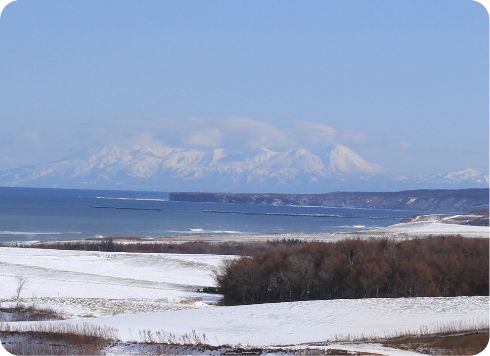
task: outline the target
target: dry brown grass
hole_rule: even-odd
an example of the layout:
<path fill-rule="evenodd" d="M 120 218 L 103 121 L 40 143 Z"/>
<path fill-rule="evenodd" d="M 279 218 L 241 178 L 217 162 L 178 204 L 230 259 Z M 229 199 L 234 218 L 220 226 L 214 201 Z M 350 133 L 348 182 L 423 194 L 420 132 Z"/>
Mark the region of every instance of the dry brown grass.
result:
<path fill-rule="evenodd" d="M 191 346 L 200 346 L 208 344 L 208 341 L 205 333 L 199 333 L 194 330 L 183 334 L 179 335 L 164 331 L 158 331 L 154 332 L 150 330 L 139 330 L 139 337 L 143 343 L 152 344 L 183 345 Z"/>
<path fill-rule="evenodd" d="M 384 345 L 407 350 L 411 350 L 423 353 L 442 355 L 474 355 L 479 353 L 485 349 L 489 341 L 489 332 L 488 331 L 478 331 L 470 333 L 466 333 L 453 335 L 442 335 L 420 336 L 402 337 L 384 342 Z"/>
<path fill-rule="evenodd" d="M 54 320 L 58 320 L 65 319 L 65 316 L 61 313 L 51 308 L 47 307 L 39 307 L 33 304 L 29 305 L 18 303 L 12 307 L 0 307 L 0 322 L 9 321 L 33 321 Z M 9 319 L 7 320 L 2 313 L 6 313 L 9 315 Z"/>
<path fill-rule="evenodd" d="M 254 253 L 263 252 L 274 248 L 278 246 L 289 246 L 303 243 L 303 240 L 293 239 L 275 239 L 262 242 L 215 242 L 197 241 L 177 243 L 143 241 L 137 238 L 132 239 L 137 242 L 126 243 L 120 242 L 129 239 L 120 240 L 116 238 L 106 238 L 95 240 L 61 241 L 42 242 L 33 244 L 25 244 L 19 243 L 9 245 L 13 247 L 53 249 L 66 250 L 79 250 L 109 252 L 150 253 L 173 253 L 196 254 L 240 255 L 250 255 Z"/>
<path fill-rule="evenodd" d="M 201 297 L 189 297 L 191 298 L 184 299 L 178 302 L 181 304 L 186 305 L 195 305 L 197 303 L 203 302 L 203 298 Z"/>
<path fill-rule="evenodd" d="M 39 323 L 23 326 L 0 323 L 0 336 L 3 345 L 7 351 L 16 355 L 96 355 L 101 354 L 102 349 L 107 346 L 115 340 L 117 331 L 111 328 L 101 327 L 88 324 L 53 324 Z"/>

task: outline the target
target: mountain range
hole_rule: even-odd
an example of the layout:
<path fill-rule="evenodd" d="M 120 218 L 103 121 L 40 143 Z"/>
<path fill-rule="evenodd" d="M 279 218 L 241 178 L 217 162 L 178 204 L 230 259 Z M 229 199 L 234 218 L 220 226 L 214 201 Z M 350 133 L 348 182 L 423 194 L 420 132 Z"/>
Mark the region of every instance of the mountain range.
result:
<path fill-rule="evenodd" d="M 50 163 L 27 166 L 0 172 L 0 186 L 12 186 L 68 188 L 162 190 L 167 191 L 186 190 L 199 191 L 232 191 L 255 192 L 261 191 L 280 192 L 287 191 L 310 192 L 359 189 L 384 190 L 424 187 L 441 188 L 488 187 L 488 177 L 474 170 L 470 169 L 425 177 L 411 178 L 401 178 L 389 173 L 379 165 L 368 161 L 346 146 L 337 144 L 316 152 L 303 148 L 299 148 L 280 151 L 263 148 L 242 152 L 233 152 L 223 148 L 199 149 L 154 145 L 125 147 L 116 145 L 106 146 L 84 156 L 70 158 Z"/>

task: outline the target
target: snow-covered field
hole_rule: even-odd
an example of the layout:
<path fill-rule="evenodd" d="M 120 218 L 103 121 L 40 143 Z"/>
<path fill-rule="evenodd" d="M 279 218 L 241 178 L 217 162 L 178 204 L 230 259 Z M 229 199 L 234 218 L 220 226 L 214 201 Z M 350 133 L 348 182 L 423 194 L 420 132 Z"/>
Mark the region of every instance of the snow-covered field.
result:
<path fill-rule="evenodd" d="M 307 241 L 312 241 L 333 242 L 347 238 L 359 237 L 374 238 L 384 238 L 388 237 L 401 239 L 405 238 L 422 237 L 430 235 L 460 235 L 464 237 L 469 237 L 490 238 L 490 228 L 487 226 L 476 226 L 442 222 L 445 218 L 438 218 L 440 215 L 434 215 L 434 219 L 430 219 L 422 221 L 415 221 L 390 225 L 385 227 L 366 229 L 357 229 L 349 231 L 322 233 L 288 233 L 272 235 L 268 234 L 230 234 L 225 236 L 221 235 L 205 234 L 199 236 L 199 241 L 214 242 L 226 242 L 224 241 L 249 242 L 264 241 L 276 239 L 301 239 Z M 166 242 L 184 242 L 195 241 L 196 236 L 185 235 L 166 239 Z"/>
<path fill-rule="evenodd" d="M 49 306 L 72 315 L 74 319 L 62 321 L 51 321 L 42 323 L 89 323 L 117 328 L 120 339 L 124 341 L 142 341 L 140 331 L 151 330 L 154 337 L 158 332 L 182 335 L 195 331 L 199 335 L 205 335 L 207 343 L 217 345 L 221 344 L 266 346 L 271 345 L 290 345 L 371 337 L 387 337 L 406 332 L 432 332 L 443 331 L 448 327 L 454 330 L 488 327 L 489 297 L 365 299 L 335 300 L 282 303 L 226 307 L 205 305 L 218 299 L 218 295 L 199 293 L 195 289 L 214 285 L 213 272 L 226 260 L 237 256 L 95 252 L 1 247 L 0 252 L 0 301 L 13 300 L 17 283 L 17 277 L 22 276 L 27 282 L 21 295 L 24 299 L 35 300 L 38 306 Z M 205 303 L 181 303 L 195 297 L 202 297 Z M 15 322 L 16 324 L 29 326 L 34 322 Z M 87 315 L 97 316 L 89 318 L 80 318 Z"/>
<path fill-rule="evenodd" d="M 392 298 L 329 300 L 236 306 L 230 307 L 211 306 L 195 309 L 149 313 L 141 313 L 108 317 L 79 319 L 79 322 L 89 323 L 118 329 L 120 339 L 124 341 L 144 341 L 139 332 L 150 329 L 155 341 L 164 341 L 156 336 L 158 331 L 163 335 L 170 333 L 180 336 L 194 331 L 199 335 L 205 335 L 208 343 L 216 345 L 229 344 L 234 345 L 238 344 L 259 346 L 278 345 L 287 345 L 331 341 L 353 340 L 371 337 L 389 337 L 406 332 L 423 333 L 488 327 L 489 297 L 454 297 L 450 298 Z M 62 321 L 72 323 L 77 321 Z"/>
<path fill-rule="evenodd" d="M 146 329 L 170 332 L 178 335 L 194 330 L 198 333 L 204 333 L 211 344 L 287 345 L 350 338 L 390 336 L 402 331 L 436 331 L 441 327 L 448 325 L 470 327 L 488 325 L 488 297 L 457 297 L 453 298 L 410 298 L 333 300 L 247 305 L 228 307 L 210 307 L 198 309 L 155 313 L 108 317 L 93 320 L 96 324 L 111 326 L 119 329 L 121 339 L 130 341 L 135 335 L 134 331 Z"/>
<path fill-rule="evenodd" d="M 401 235 L 410 236 L 443 235 L 460 235 L 466 237 L 477 237 L 488 238 L 490 234 L 490 230 L 488 226 L 477 226 L 454 224 L 450 224 L 434 221 L 414 221 L 416 222 L 401 223 L 378 229 L 367 230 L 366 233 L 371 233 L 389 235 L 396 237 Z"/>
<path fill-rule="evenodd" d="M 106 314 L 111 308 L 115 308 L 114 312 L 120 311 L 155 310 L 155 303 L 168 304 L 195 297 L 202 297 L 205 301 L 215 301 L 218 296 L 201 293 L 195 293 L 195 289 L 214 285 L 213 270 L 219 268 L 223 261 L 234 256 L 201 255 L 117 253 L 18 248 L 0 248 L 0 300 L 14 297 L 18 277 L 22 276 L 27 282 L 21 294 L 23 298 L 36 299 L 38 303 L 45 304 L 65 312 L 74 313 Z"/>

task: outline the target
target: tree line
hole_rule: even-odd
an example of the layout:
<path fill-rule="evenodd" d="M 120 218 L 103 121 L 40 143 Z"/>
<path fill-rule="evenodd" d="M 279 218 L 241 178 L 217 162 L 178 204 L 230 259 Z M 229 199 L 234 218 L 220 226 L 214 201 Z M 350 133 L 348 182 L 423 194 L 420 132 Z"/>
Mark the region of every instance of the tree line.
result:
<path fill-rule="evenodd" d="M 377 240 L 345 240 L 334 243 L 306 243 L 278 247 L 227 262 L 216 275 L 218 290 L 224 296 L 223 304 L 230 305 L 322 299 L 388 297 L 399 297 L 489 295 L 489 239 L 443 236 L 401 241 L 387 239 Z"/>
<path fill-rule="evenodd" d="M 43 242 L 35 244 L 19 244 L 18 247 L 51 249 L 70 250 L 84 250 L 89 251 L 112 252 L 149 253 L 170 253 L 193 254 L 243 255 L 249 255 L 260 252 L 283 245 L 289 246 L 303 243 L 303 241 L 298 239 L 279 239 L 263 241 L 249 242 L 218 242 L 196 241 L 177 243 L 139 241 L 136 239 L 125 242 L 124 240 L 112 238 L 105 238 L 98 240 L 60 241 Z"/>

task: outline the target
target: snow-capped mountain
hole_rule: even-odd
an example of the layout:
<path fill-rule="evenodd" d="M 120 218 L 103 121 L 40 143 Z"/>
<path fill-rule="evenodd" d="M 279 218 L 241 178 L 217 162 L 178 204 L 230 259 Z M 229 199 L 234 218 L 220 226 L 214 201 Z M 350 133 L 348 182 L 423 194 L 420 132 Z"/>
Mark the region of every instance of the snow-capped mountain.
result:
<path fill-rule="evenodd" d="M 345 173 L 359 172 L 370 173 L 374 174 L 382 171 L 382 168 L 378 165 L 370 163 L 365 160 L 360 156 L 348 148 L 342 145 L 336 145 L 330 153 L 330 165 L 336 172 Z"/>
<path fill-rule="evenodd" d="M 322 155 L 303 148 L 279 151 L 263 148 L 250 152 L 233 152 L 220 148 L 205 150 L 164 146 L 135 146 L 130 148 L 112 145 L 100 149 L 86 156 L 63 160 L 52 163 L 26 167 L 0 172 L 0 185 L 9 186 L 78 187 L 136 189 L 159 189 L 170 190 L 191 189 L 196 190 L 217 189 L 221 190 L 232 189 L 259 190 L 263 189 L 286 190 L 292 187 L 302 187 L 308 190 L 306 186 L 326 184 L 325 189 L 337 187 L 332 183 L 350 180 L 367 179 L 372 176 L 382 174 L 382 167 L 369 162 L 345 146 L 337 145 L 329 148 Z"/>
<path fill-rule="evenodd" d="M 464 169 L 450 172 L 417 177 L 410 180 L 416 187 L 429 187 L 457 188 L 478 187 L 489 187 L 489 176 L 484 174 L 479 171 L 472 168 L 466 168 Z"/>
<path fill-rule="evenodd" d="M 46 164 L 23 167 L 11 170 L 0 172 L 0 186 L 63 187 L 68 188 L 133 189 L 147 189 L 169 191 L 189 190 L 194 191 L 295 192 L 310 192 L 344 190 L 391 190 L 421 188 L 442 188 L 481 187 L 488 186 L 488 177 L 472 169 L 412 179 L 401 179 L 389 174 L 379 165 L 369 162 L 351 149 L 342 145 L 335 145 L 325 148 L 319 153 L 303 148 L 276 151 L 266 148 L 243 152 L 230 151 L 223 148 L 216 148 L 208 150 L 154 145 L 126 147 L 112 145 L 101 148 L 83 157 L 77 157 Z"/>
<path fill-rule="evenodd" d="M 488 185 L 489 181 L 489 176 L 485 175 L 478 171 L 474 169 L 470 168 L 465 168 L 465 169 L 448 173 L 444 177 L 445 179 L 457 182 L 465 181 L 469 180 L 473 180 L 480 183 Z"/>

